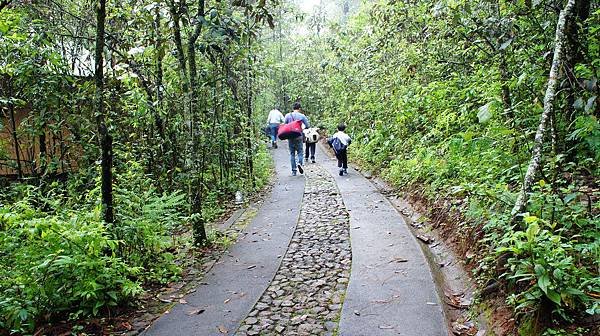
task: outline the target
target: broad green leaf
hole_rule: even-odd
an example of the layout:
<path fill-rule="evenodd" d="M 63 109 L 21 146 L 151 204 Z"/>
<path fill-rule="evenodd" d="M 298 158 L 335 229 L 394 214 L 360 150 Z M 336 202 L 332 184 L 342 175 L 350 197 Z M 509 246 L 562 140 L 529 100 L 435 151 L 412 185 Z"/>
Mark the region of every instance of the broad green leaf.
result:
<path fill-rule="evenodd" d="M 480 107 L 477 116 L 480 124 L 481 123 L 486 123 L 490 120 L 492 116 L 492 111 L 491 113 L 490 109 L 492 102 L 490 102 Z"/>
<path fill-rule="evenodd" d="M 564 203 L 567 204 L 577 197 L 578 195 L 578 193 L 571 193 L 567 195 L 564 198 Z"/>
<path fill-rule="evenodd" d="M 551 289 L 548 289 L 546 293 L 546 296 L 552 301 L 558 305 L 562 304 L 561 303 L 561 298 L 559 294 L 555 291 Z"/>
<path fill-rule="evenodd" d="M 537 234 L 539 233 L 540 229 L 539 225 L 537 223 L 533 223 L 531 224 L 530 224 L 526 232 L 526 235 L 529 242 L 532 242 Z"/>
<path fill-rule="evenodd" d="M 537 284 L 543 292 L 547 294 L 548 288 L 548 287 L 550 284 L 550 279 L 548 275 L 546 274 L 545 274 L 538 278 Z"/>
<path fill-rule="evenodd" d="M 593 96 L 589 98 L 584 108 L 585 112 L 588 112 L 593 111 L 594 106 L 595 106 L 596 99 L 597 97 L 595 96 Z"/>

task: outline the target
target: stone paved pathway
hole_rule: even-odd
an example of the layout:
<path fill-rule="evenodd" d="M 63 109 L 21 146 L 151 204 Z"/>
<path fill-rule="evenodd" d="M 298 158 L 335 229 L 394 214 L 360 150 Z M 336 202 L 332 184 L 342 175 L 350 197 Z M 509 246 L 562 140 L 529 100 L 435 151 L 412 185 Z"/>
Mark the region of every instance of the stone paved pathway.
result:
<path fill-rule="evenodd" d="M 351 251 L 349 236 L 349 218 L 334 180 L 330 174 L 318 165 L 305 166 L 306 184 L 299 221 L 290 245 L 279 269 L 272 282 L 248 316 L 243 322 L 236 335 L 332 335 L 337 328 L 342 302 L 350 275 Z"/>
<path fill-rule="evenodd" d="M 305 166 L 306 176 L 290 176 L 288 148 L 272 150 L 278 179 L 268 199 L 234 245 L 202 280 L 203 284 L 155 322 L 144 334 L 148 336 L 159 335 L 291 335 L 385 336 L 389 335 L 422 336 L 447 336 L 448 332 L 437 292 L 426 258 L 402 217 L 368 180 L 352 169 L 349 176 L 338 176 L 336 162 L 319 149 L 320 163 Z"/>

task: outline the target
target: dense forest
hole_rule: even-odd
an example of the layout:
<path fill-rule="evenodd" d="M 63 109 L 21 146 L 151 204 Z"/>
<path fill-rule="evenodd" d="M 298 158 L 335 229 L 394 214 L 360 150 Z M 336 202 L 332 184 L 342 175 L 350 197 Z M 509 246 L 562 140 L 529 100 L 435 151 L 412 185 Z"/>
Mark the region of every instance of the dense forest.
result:
<path fill-rule="evenodd" d="M 286 112 L 299 100 L 307 116 L 326 135 L 343 121 L 354 140 L 348 156 L 363 172 L 382 177 L 409 199 L 427 206 L 433 226 L 454 242 L 455 251 L 463 257 L 476 282 L 482 307 L 494 295 L 512 309 L 520 335 L 586 334 L 591 330 L 575 327 L 600 313 L 600 2 L 583 0 L 443 1 L 322 1 L 306 13 L 297 1 L 205 0 L 93 0 L 2 0 L 0 8 L 0 334 L 31 334 L 47 323 L 117 314 L 151 288 L 180 278 L 184 260 L 201 256 L 218 239 L 210 223 L 223 215 L 236 194 L 261 193 L 272 175 L 272 164 L 262 131 L 268 111 L 275 106 Z"/>

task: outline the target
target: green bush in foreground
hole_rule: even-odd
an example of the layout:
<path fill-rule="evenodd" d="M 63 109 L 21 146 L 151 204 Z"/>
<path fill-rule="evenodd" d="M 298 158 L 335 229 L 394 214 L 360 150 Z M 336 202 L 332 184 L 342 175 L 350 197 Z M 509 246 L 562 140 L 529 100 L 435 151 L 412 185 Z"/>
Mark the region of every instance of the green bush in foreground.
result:
<path fill-rule="evenodd" d="M 40 322 L 57 318 L 78 318 L 89 315 L 97 315 L 129 301 L 142 292 L 142 284 L 146 282 L 165 282 L 173 279 L 180 271 L 178 266 L 173 263 L 174 256 L 166 251 L 173 246 L 173 238 L 169 235 L 174 226 L 182 221 L 180 208 L 184 205 L 183 196 L 178 193 L 158 195 L 151 185 L 138 184 L 144 179 L 134 172 L 128 176 L 129 189 L 116 190 L 119 222 L 109 227 L 102 222 L 99 207 L 92 204 L 78 207 L 72 205 L 60 207 L 59 203 L 46 204 L 46 212 L 33 205 L 45 199 L 28 188 L 25 197 L 11 206 L 0 206 L 0 328 L 19 333 L 31 332 Z M 130 191 L 140 189 L 137 194 Z M 92 190 L 89 198 L 94 199 Z"/>
<path fill-rule="evenodd" d="M 0 250 L 2 254 L 0 271 L 0 327 L 19 332 L 32 331 L 38 319 L 47 314 L 59 315 L 63 312 L 72 312 L 74 317 L 91 314 L 96 314 L 102 309 L 114 306 L 141 293 L 140 282 L 135 280 L 142 271 L 140 267 L 131 266 L 115 255 L 120 242 L 110 238 L 97 212 L 68 212 L 58 215 L 49 215 L 33 209 L 25 200 L 10 207 L 0 208 L 0 222 L 3 229 L 0 233 Z"/>

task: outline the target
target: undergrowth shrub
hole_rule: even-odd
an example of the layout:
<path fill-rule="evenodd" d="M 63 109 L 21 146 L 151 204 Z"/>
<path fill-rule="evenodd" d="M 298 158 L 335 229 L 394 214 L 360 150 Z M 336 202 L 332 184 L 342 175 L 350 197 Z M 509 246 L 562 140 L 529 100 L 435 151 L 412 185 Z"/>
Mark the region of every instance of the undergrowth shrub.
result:
<path fill-rule="evenodd" d="M 595 275 L 594 264 L 598 262 L 599 242 L 595 242 L 578 235 L 569 235 L 567 229 L 558 227 L 556 223 L 551 224 L 546 221 L 535 216 L 527 216 L 523 219 L 527 225 L 527 230 L 508 231 L 501 240 L 496 251 L 500 254 L 506 253 L 510 256 L 507 262 L 508 270 L 503 276 L 516 289 L 509 297 L 509 302 L 514 304 L 517 311 L 524 312 L 536 309 L 540 302 L 548 300 L 554 303 L 554 312 L 564 319 L 570 320 L 571 313 L 583 310 L 590 314 L 600 313 L 600 303 L 590 295 L 600 293 L 600 279 Z"/>
<path fill-rule="evenodd" d="M 77 200 L 89 200 L 84 204 L 73 203 L 73 198 L 66 197 L 62 188 L 57 183 L 45 188 L 18 185 L 6 195 L 20 198 L 10 205 L 8 197 L 0 207 L 0 328 L 17 333 L 31 333 L 39 323 L 60 318 L 74 319 L 107 312 L 129 302 L 141 293 L 143 283 L 163 283 L 177 278 L 181 268 L 174 262 L 174 244 L 179 243 L 172 233 L 183 223 L 186 204 L 182 193 L 158 193 L 137 163 L 128 161 L 128 169 L 116 175 L 115 202 L 116 222 L 107 226 L 101 219 L 101 208 L 99 204 L 99 186 Z"/>
<path fill-rule="evenodd" d="M 0 209 L 0 219 L 3 229 L 0 233 L 0 311 L 0 327 L 19 333 L 32 331 L 36 324 L 44 315 L 63 316 L 68 312 L 73 317 L 96 314 L 102 309 L 112 307 L 133 297 L 141 292 L 140 283 L 135 280 L 142 269 L 128 264 L 116 254 L 119 242 L 110 238 L 97 211 L 72 211 L 66 210 L 58 214 L 48 214 L 32 208 L 26 198 L 10 207 L 5 206 Z"/>

